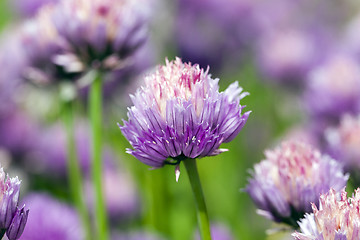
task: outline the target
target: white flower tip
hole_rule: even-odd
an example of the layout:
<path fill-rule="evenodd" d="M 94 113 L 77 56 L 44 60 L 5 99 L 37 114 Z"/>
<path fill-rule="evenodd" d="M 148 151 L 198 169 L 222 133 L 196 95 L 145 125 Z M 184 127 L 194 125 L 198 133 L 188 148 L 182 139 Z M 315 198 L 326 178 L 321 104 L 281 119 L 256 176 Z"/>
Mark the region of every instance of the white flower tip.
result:
<path fill-rule="evenodd" d="M 180 165 L 178 164 L 177 166 L 176 164 L 175 171 L 176 182 L 178 182 L 180 175 Z"/>
<path fill-rule="evenodd" d="M 223 148 L 219 149 L 219 151 L 220 153 L 227 152 L 230 150 L 228 149 Z"/>

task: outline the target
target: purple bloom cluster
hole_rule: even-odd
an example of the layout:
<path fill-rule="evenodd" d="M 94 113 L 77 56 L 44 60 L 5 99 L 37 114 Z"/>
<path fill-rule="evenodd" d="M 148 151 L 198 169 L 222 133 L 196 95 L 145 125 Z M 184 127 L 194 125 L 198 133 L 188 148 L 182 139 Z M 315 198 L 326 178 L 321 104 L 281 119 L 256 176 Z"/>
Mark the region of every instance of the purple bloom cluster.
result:
<path fill-rule="evenodd" d="M 327 145 L 327 149 L 332 156 L 333 156 L 344 165 L 345 169 L 352 173 L 356 173 L 360 167 L 360 148 L 359 150 L 360 142 L 360 116 L 343 115 L 338 126 L 327 129 L 325 134 Z"/>
<path fill-rule="evenodd" d="M 13 111 L 15 104 L 14 98 L 21 82 L 21 78 L 20 73 L 21 69 L 25 66 L 25 60 L 21 48 L 19 48 L 19 44 L 20 34 L 15 30 L 11 30 L 13 31 L 5 32 L 5 35 L 1 35 L 0 46 L 0 66 L 3 68 L 0 72 L 0 117 L 6 115 L 9 111 Z"/>
<path fill-rule="evenodd" d="M 35 135 L 36 137 L 37 131 L 37 126 L 25 113 L 18 110 L 14 110 L 9 112 L 4 116 L 0 116 L 0 133 L 1 131 L 0 140 L 0 147 L 6 148 L 10 152 L 16 155 L 18 155 L 26 152 L 33 148 L 35 144 L 34 145 L 33 139 Z M 25 121 L 24 120 L 25 118 L 29 118 Z"/>
<path fill-rule="evenodd" d="M 25 203 L 31 208 L 31 214 L 29 216 L 27 226 L 21 238 L 23 240 L 76 240 L 84 240 L 84 235 L 79 217 L 74 209 L 66 204 L 62 203 L 55 199 L 45 194 L 34 193 L 27 196 L 23 201 Z"/>
<path fill-rule="evenodd" d="M 309 84 L 305 93 L 305 97 L 308 109 L 310 113 L 314 118 L 325 119 L 333 124 L 338 122 L 341 115 L 347 113 L 357 113 L 360 109 L 360 64 L 350 55 L 341 53 L 343 54 L 335 54 L 331 57 L 323 64 L 312 70 L 309 75 Z"/>
<path fill-rule="evenodd" d="M 2 168 L 0 170 L 0 239 L 6 233 L 9 240 L 14 240 L 19 239 L 24 230 L 27 221 L 29 210 L 25 210 L 25 206 L 19 209 L 17 205 L 18 205 L 20 186 L 21 183 L 17 177 L 13 178 L 6 176 Z"/>
<path fill-rule="evenodd" d="M 292 84 L 296 86 L 304 85 L 303 81 L 305 78 L 308 71 L 320 60 L 319 51 L 316 47 L 319 41 L 314 35 L 309 32 L 293 29 L 289 30 L 282 30 L 272 31 L 264 35 L 259 42 L 257 46 L 257 61 L 260 69 L 263 73 L 266 79 L 270 79 L 274 81 L 278 81 L 282 83 Z"/>
<path fill-rule="evenodd" d="M 143 44 L 147 38 L 147 25 L 145 24 L 149 13 L 149 2 L 141 0 L 134 1 L 128 0 L 95 0 L 91 1 L 83 0 L 63 0 L 54 10 L 52 17 L 54 23 L 59 34 L 66 39 L 75 53 L 86 67 L 93 67 L 107 69 L 117 69 L 126 67 L 132 59 L 127 59 Z"/>
<path fill-rule="evenodd" d="M 309 239 L 318 240 L 351 240 L 360 238 L 360 214 L 359 210 L 360 204 L 360 189 L 355 190 L 355 195 L 351 198 L 348 199 L 346 191 L 342 189 L 340 196 L 333 188 L 329 192 L 320 196 L 320 205 L 319 209 L 312 203 L 313 213 L 311 214 L 307 214 L 299 223 L 301 233 L 296 232 L 291 235 L 298 240 L 311 240 Z"/>
<path fill-rule="evenodd" d="M 59 1 L 60 0 L 13 0 L 11 1 L 14 8 L 17 13 L 24 17 L 31 17 L 35 16 L 38 11 L 43 7 L 49 4 L 55 3 Z"/>
<path fill-rule="evenodd" d="M 242 113 L 243 106 L 239 105 L 240 100 L 248 94 L 243 92 L 236 81 L 223 92 L 219 93 L 218 79 L 212 79 L 209 73 L 198 66 L 184 63 L 178 58 L 173 61 L 167 61 L 165 66 L 158 67 L 156 71 L 145 78 L 145 86 L 139 89 L 135 95 L 131 95 L 134 106 L 128 110 L 128 121 L 124 121 L 124 126 L 119 127 L 134 149 L 126 150 L 145 164 L 155 167 L 161 167 L 166 163 L 173 163 L 166 160 L 172 158 L 176 164 L 183 159 L 216 155 L 224 151 L 218 147 L 224 142 L 228 142 L 235 138 L 245 124 L 250 112 Z"/>
<path fill-rule="evenodd" d="M 77 79 L 84 70 L 84 66 L 82 64 L 72 52 L 70 46 L 66 40 L 60 35 L 51 19 L 57 5 L 42 7 L 36 18 L 26 21 L 22 26 L 20 30 L 20 46 L 24 52 L 24 57 L 26 60 L 26 66 L 22 71 L 22 77 L 38 84 L 47 84 L 56 81 Z M 25 47 L 31 45 L 31 48 Z"/>
<path fill-rule="evenodd" d="M 200 0 L 196 2 L 187 0 L 178 0 L 177 16 L 175 22 L 176 32 L 175 30 L 176 40 L 179 47 L 180 56 L 187 61 L 199 63 L 201 67 L 211 66 L 217 70 L 226 63 L 231 64 L 230 59 L 236 62 L 245 53 L 245 46 L 253 38 L 257 29 L 254 13 L 254 5 L 253 1 L 245 0 L 230 0 L 225 3 L 220 0 Z"/>
<path fill-rule="evenodd" d="M 314 149 L 309 145 L 302 142 L 285 142 L 273 150 L 269 150 L 265 152 L 266 159 L 255 165 L 254 170 L 246 190 L 259 209 L 258 213 L 274 221 L 287 223 L 295 227 L 297 226 L 296 221 L 300 219 L 304 214 L 311 211 L 310 201 L 318 205 L 318 199 L 319 195 L 326 192 L 331 188 L 341 190 L 346 184 L 349 176 L 343 174 L 341 165 L 339 163 L 327 156 L 323 156 L 320 152 Z"/>

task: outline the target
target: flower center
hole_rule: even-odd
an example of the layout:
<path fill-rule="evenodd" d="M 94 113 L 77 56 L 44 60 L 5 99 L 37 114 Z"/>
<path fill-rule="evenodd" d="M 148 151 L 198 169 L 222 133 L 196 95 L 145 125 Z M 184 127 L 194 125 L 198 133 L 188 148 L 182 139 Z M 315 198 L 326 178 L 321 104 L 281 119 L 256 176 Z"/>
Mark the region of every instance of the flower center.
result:
<path fill-rule="evenodd" d="M 167 60 L 166 66 L 162 66 L 153 74 L 145 78 L 147 89 L 152 95 L 162 116 L 166 117 L 166 105 L 169 100 L 176 100 L 176 102 L 180 104 L 184 102 L 191 101 L 195 108 L 198 115 L 199 115 L 203 108 L 202 101 L 206 96 L 208 88 L 208 77 L 207 72 L 205 72 L 197 65 L 192 66 L 191 64 L 182 63 L 178 57 L 175 61 L 169 62 Z"/>

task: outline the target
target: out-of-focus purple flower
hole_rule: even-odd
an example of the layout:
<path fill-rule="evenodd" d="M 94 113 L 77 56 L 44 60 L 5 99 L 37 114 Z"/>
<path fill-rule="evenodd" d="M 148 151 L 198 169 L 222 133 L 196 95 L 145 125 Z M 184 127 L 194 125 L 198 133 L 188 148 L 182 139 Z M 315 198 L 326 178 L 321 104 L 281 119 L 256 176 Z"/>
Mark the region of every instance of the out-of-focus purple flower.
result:
<path fill-rule="evenodd" d="M 26 212 L 23 207 L 21 210 L 17 208 L 19 198 L 20 186 L 21 182 L 19 181 L 18 177 L 12 178 L 6 175 L 2 168 L 0 170 L 0 229 L 3 235 L 5 231 L 10 240 L 16 240 L 21 234 L 25 226 L 28 213 L 28 209 Z"/>
<path fill-rule="evenodd" d="M 304 31 L 292 29 L 293 30 L 282 30 L 272 31 L 262 37 L 258 45 L 256 52 L 258 64 L 266 79 L 270 79 L 279 82 L 297 86 L 303 86 L 307 72 L 319 61 L 322 51 L 317 47 L 316 40 L 313 35 Z"/>
<path fill-rule="evenodd" d="M 298 240 L 308 240 L 312 239 L 317 240 L 343 240 L 360 239 L 360 215 L 359 211 L 360 205 L 360 189 L 355 190 L 355 195 L 348 200 L 346 190 L 341 190 L 340 200 L 337 193 L 333 188 L 329 192 L 320 196 L 320 205 L 319 209 L 315 204 L 312 204 L 313 214 L 307 214 L 299 223 L 301 233 L 296 232 L 291 235 Z"/>
<path fill-rule="evenodd" d="M 216 155 L 224 151 L 218 147 L 223 143 L 233 140 L 245 124 L 250 112 L 242 113 L 243 106 L 239 105 L 240 100 L 249 93 L 243 93 L 237 82 L 233 83 L 223 92 L 219 93 L 218 79 L 212 79 L 209 73 L 196 65 L 184 63 L 178 58 L 172 62 L 166 61 L 166 66 L 159 66 L 155 72 L 145 78 L 145 86 L 139 89 L 135 95 L 131 95 L 134 106 L 128 110 L 128 121 L 124 121 L 124 126 L 119 127 L 134 149 L 126 150 L 145 164 L 155 167 L 162 167 L 165 163 L 176 164 L 186 158 L 195 158 Z"/>
<path fill-rule="evenodd" d="M 25 228 L 25 226 L 27 222 L 29 211 L 30 210 L 26 210 L 26 212 L 23 206 L 21 209 L 17 209 L 17 210 L 10 226 L 6 233 L 9 240 L 14 240 L 19 239 L 23 232 Z"/>
<path fill-rule="evenodd" d="M 95 0 L 91 1 L 83 0 L 63 0 L 56 8 L 52 17 L 58 31 L 70 44 L 73 49 L 84 65 L 90 68 L 95 67 L 105 69 L 116 69 L 123 68 L 132 63 L 132 57 L 134 53 L 145 41 L 147 37 L 147 28 L 146 23 L 150 10 L 149 1 L 137 0 L 138 1 L 128 0 Z"/>
<path fill-rule="evenodd" d="M 201 0 L 196 2 L 188 0 L 178 0 L 177 15 L 175 21 L 176 30 L 174 34 L 180 52 L 180 56 L 186 61 L 199 63 L 201 67 L 211 66 L 217 70 L 225 64 L 231 64 L 232 61 L 238 60 L 245 51 L 245 46 L 253 39 L 257 29 L 253 17 L 253 1 L 245 0 L 230 0 L 225 3 L 220 0 Z"/>
<path fill-rule="evenodd" d="M 325 119 L 328 121 L 337 123 L 342 115 L 346 113 L 357 113 L 360 109 L 360 65 L 355 59 L 348 55 L 344 54 L 337 54 L 329 58 L 327 62 L 311 71 L 309 75 L 308 84 L 308 89 L 306 90 L 305 97 L 307 103 L 307 107 L 311 115 L 316 118 Z"/>
<path fill-rule="evenodd" d="M 229 228 L 222 224 L 217 223 L 215 224 L 211 224 L 211 235 L 213 240 L 233 240 L 234 238 Z M 201 239 L 199 234 L 198 231 L 197 231 L 194 239 L 199 240 Z"/>
<path fill-rule="evenodd" d="M 297 1 L 281 0 L 273 0 L 269 1 L 263 0 L 253 0 L 256 7 L 255 15 L 260 29 L 260 33 L 271 31 L 278 29 L 284 29 L 298 28 L 316 31 L 326 34 L 330 34 L 329 36 L 337 31 L 347 19 L 349 13 L 346 8 L 347 8 L 346 4 L 340 6 L 334 2 L 330 2 L 326 0 L 320 0 L 315 3 L 310 0 Z"/>
<path fill-rule="evenodd" d="M 63 125 L 59 123 L 56 123 L 49 127 L 42 129 L 37 138 L 37 143 L 32 150 L 32 157 L 28 161 L 30 169 L 35 167 L 34 171 L 39 171 L 52 174 L 51 176 L 63 177 L 67 172 L 67 150 L 66 131 Z M 78 160 L 81 168 L 85 175 L 89 174 L 91 163 L 90 156 L 91 138 L 88 130 L 89 128 L 88 124 L 84 121 L 77 121 L 75 126 L 75 138 Z M 111 152 L 106 147 L 103 153 L 104 164 L 111 162 L 114 158 Z"/>
<path fill-rule="evenodd" d="M 135 185 L 131 178 L 125 171 L 121 171 L 118 166 L 111 166 L 105 167 L 103 177 L 103 190 L 108 213 L 108 214 L 114 223 L 117 220 L 122 220 L 128 218 L 134 217 L 135 214 L 139 212 L 139 201 Z M 89 178 L 86 182 L 85 189 L 89 207 L 92 212 L 94 209 L 94 195 L 92 183 Z"/>
<path fill-rule="evenodd" d="M 14 154 L 20 154 L 30 150 L 35 146 L 34 139 L 37 135 L 37 125 L 33 122 L 29 116 L 22 112 L 18 110 L 18 111 L 15 110 L 7 113 L 5 116 L 0 117 L 0 133 L 1 131 L 0 139 L 0 147 L 6 148 L 9 151 Z"/>
<path fill-rule="evenodd" d="M 336 127 L 329 128 L 325 133 L 325 135 L 328 145 L 328 149 L 331 154 L 342 163 L 347 170 L 356 169 L 360 169 L 360 116 L 355 117 L 350 115 L 344 115 L 341 119 L 340 124 Z"/>
<path fill-rule="evenodd" d="M 44 6 L 48 4 L 55 3 L 59 1 L 60 0 L 10 0 L 11 3 L 15 9 L 15 11 L 19 14 L 24 17 L 32 17 Z"/>
<path fill-rule="evenodd" d="M 347 28 L 345 32 L 345 37 L 344 41 L 345 43 L 345 47 L 350 53 L 355 54 L 356 57 L 359 61 L 360 59 L 360 34 L 358 30 L 360 27 L 360 14 L 358 14 L 348 23 Z"/>
<path fill-rule="evenodd" d="M 15 108 L 15 97 L 17 96 L 16 91 L 21 82 L 21 78 L 20 73 L 22 68 L 23 69 L 25 65 L 25 58 L 20 46 L 20 36 L 17 26 L 12 28 L 16 30 L 6 31 L 0 38 L 0 66 L 2 67 L 0 73 L 0 117 L 4 116 L 10 112 Z"/>
<path fill-rule="evenodd" d="M 84 235 L 80 220 L 75 210 L 71 207 L 45 194 L 34 193 L 26 197 L 23 202 L 31 209 L 31 213 L 28 218 L 27 225 L 21 238 L 23 240 L 50 240 L 48 239 L 57 240 L 80 240 L 84 239 Z"/>
<path fill-rule="evenodd" d="M 349 176 L 343 174 L 341 165 L 337 162 L 329 157 L 323 155 L 309 145 L 302 142 L 283 142 L 280 146 L 272 150 L 265 151 L 266 159 L 255 165 L 252 175 L 246 190 L 259 209 L 258 213 L 276 222 L 283 222 L 295 227 L 297 227 L 296 221 L 300 219 L 304 214 L 311 211 L 311 202 L 318 204 L 319 195 L 326 192 L 331 188 L 339 190 L 345 187 Z"/>
<path fill-rule="evenodd" d="M 308 125 L 298 125 L 300 126 L 296 126 L 288 130 L 283 139 L 287 139 L 286 140 L 291 142 L 298 141 L 303 142 L 317 148 L 319 147 L 319 143 L 317 137 L 311 129 L 310 130 Z"/>
<path fill-rule="evenodd" d="M 60 81 L 77 79 L 84 70 L 84 66 L 71 51 L 71 48 L 65 39 L 59 35 L 51 18 L 54 11 L 54 6 L 48 6 L 43 8 L 36 18 L 26 21 L 21 30 L 21 44 L 27 63 L 26 67 L 23 69 L 22 74 L 23 78 L 27 79 L 39 84 L 46 84 Z"/>

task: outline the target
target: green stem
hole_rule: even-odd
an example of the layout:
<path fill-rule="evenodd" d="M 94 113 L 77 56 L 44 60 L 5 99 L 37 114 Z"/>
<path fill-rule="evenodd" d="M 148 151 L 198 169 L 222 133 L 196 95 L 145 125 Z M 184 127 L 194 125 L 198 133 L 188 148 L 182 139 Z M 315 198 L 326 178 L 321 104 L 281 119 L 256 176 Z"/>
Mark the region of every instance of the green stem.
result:
<path fill-rule="evenodd" d="M 77 157 L 75 137 L 74 133 L 75 131 L 74 127 L 73 106 L 73 101 L 64 101 L 64 123 L 66 127 L 67 137 L 67 161 L 68 175 L 70 187 L 72 194 L 73 199 L 75 203 L 77 210 L 81 218 L 82 222 L 86 235 L 86 239 L 90 240 L 92 235 L 91 232 L 91 225 L 89 216 L 86 205 L 84 200 L 83 189 L 83 180 L 81 171 Z"/>
<path fill-rule="evenodd" d="M 201 238 L 203 240 L 211 240 L 210 226 L 204 197 L 197 168 L 196 161 L 196 159 L 185 159 L 183 162 L 187 171 L 189 179 L 195 199 L 196 203 L 197 211 L 197 216 L 198 222 Z"/>
<path fill-rule="evenodd" d="M 102 75 L 99 71 L 96 77 L 93 82 L 91 86 L 89 103 L 90 109 L 89 108 L 91 122 L 92 132 L 92 175 L 95 191 L 95 217 L 97 224 L 97 239 L 106 240 L 108 239 L 108 231 L 107 216 L 106 209 L 104 201 L 104 197 L 102 189 L 102 163 L 101 159 L 102 155 L 102 145 L 101 147 L 102 139 Z"/>
<path fill-rule="evenodd" d="M 147 205 L 146 222 L 151 228 L 157 232 L 165 234 L 169 234 L 168 221 L 168 216 L 164 207 L 166 204 L 166 199 L 167 195 L 165 183 L 166 181 L 162 171 L 150 171 L 146 170 L 146 176 L 147 200 L 145 204 Z"/>

